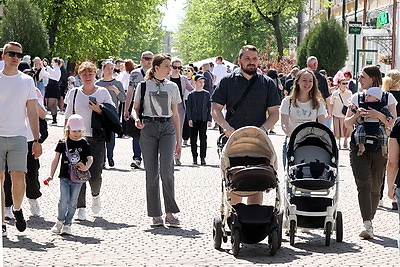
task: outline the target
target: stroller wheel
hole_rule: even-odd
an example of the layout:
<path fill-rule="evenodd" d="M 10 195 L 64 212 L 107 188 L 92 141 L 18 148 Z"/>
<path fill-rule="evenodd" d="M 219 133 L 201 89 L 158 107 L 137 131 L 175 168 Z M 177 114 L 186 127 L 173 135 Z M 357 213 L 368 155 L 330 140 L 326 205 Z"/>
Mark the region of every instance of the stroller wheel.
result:
<path fill-rule="evenodd" d="M 269 238 L 270 256 L 272 256 L 276 255 L 277 250 L 279 247 L 279 242 L 278 229 L 272 229 Z"/>
<path fill-rule="evenodd" d="M 232 231 L 231 241 L 232 243 L 232 254 L 235 256 L 237 256 L 239 252 L 240 244 L 240 231 L 237 229 L 233 230 Z"/>
<path fill-rule="evenodd" d="M 223 235 L 222 228 L 222 221 L 220 216 L 216 216 L 215 218 L 214 216 L 213 227 L 213 234 L 214 248 L 216 249 L 220 249 L 221 247 L 222 239 Z"/>
<path fill-rule="evenodd" d="M 331 237 L 332 229 L 332 222 L 328 222 L 326 223 L 325 234 L 325 244 L 326 246 L 330 246 Z"/>
<path fill-rule="evenodd" d="M 342 242 L 343 240 L 343 222 L 342 213 L 339 211 L 337 211 L 336 218 L 336 241 L 338 242 Z"/>
<path fill-rule="evenodd" d="M 290 243 L 291 246 L 294 246 L 295 242 L 294 243 L 295 237 L 296 223 L 297 222 L 293 220 L 291 221 L 290 222 L 290 227 L 289 231 Z"/>

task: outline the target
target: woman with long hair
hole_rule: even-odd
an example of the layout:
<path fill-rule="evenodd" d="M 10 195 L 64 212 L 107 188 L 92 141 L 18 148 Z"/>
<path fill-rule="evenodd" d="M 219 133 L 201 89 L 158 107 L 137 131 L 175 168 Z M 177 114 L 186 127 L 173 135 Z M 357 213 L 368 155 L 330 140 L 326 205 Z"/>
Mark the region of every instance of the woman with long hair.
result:
<path fill-rule="evenodd" d="M 286 165 L 287 143 L 294 129 L 301 124 L 307 122 L 316 121 L 325 125 L 325 116 L 327 113 L 321 94 L 318 88 L 318 84 L 315 76 L 312 70 L 307 68 L 299 71 L 294 82 L 293 88 L 289 96 L 285 97 L 282 102 L 280 107 L 281 117 L 281 126 L 286 135 L 285 141 L 283 147 L 283 158 L 284 168 Z"/>
<path fill-rule="evenodd" d="M 358 200 L 364 227 L 359 236 L 364 239 L 369 239 L 374 237 L 372 223 L 380 198 L 380 192 L 385 173 L 387 160 L 382 153 L 381 146 L 376 146 L 376 149 L 366 150 L 362 155 L 357 155 L 358 151 L 358 147 L 353 136 L 350 145 L 350 161 L 358 192 Z M 355 93 L 351 98 L 351 105 L 347 112 L 345 120 L 345 127 L 352 128 L 364 123 L 364 119 L 373 120 L 389 127 L 393 126 L 394 120 L 387 120 L 386 115 L 377 110 L 371 108 L 367 109 L 359 107 L 360 103 L 359 94 Z M 377 66 L 368 66 L 364 67 L 359 77 L 359 81 L 361 88 L 364 92 L 371 87 L 380 87 L 382 84 L 382 78 L 380 70 Z M 389 93 L 387 104 L 389 110 L 393 115 L 394 119 L 396 118 L 396 112 L 395 105 L 396 101 L 393 96 Z"/>
<path fill-rule="evenodd" d="M 180 226 L 180 221 L 172 214 L 180 212 L 175 200 L 174 179 L 174 168 L 173 155 L 180 155 L 181 151 L 181 130 L 178 106 L 182 101 L 178 86 L 167 79 L 171 70 L 171 57 L 164 54 L 159 54 L 154 56 L 152 67 L 147 73 L 144 82 L 139 84 L 135 93 L 134 102 L 134 108 L 132 112 L 136 127 L 141 130 L 140 144 L 144 161 L 144 165 L 146 173 L 146 184 L 147 212 L 149 217 L 152 217 L 152 226 L 164 225 L 161 207 L 159 181 L 161 177 L 166 217 L 165 218 L 165 224 L 175 227 Z M 143 113 L 139 114 L 141 98 L 143 101 Z M 143 97 L 142 96 L 142 87 L 146 85 Z M 142 120 L 138 117 L 140 115 L 144 116 Z"/>

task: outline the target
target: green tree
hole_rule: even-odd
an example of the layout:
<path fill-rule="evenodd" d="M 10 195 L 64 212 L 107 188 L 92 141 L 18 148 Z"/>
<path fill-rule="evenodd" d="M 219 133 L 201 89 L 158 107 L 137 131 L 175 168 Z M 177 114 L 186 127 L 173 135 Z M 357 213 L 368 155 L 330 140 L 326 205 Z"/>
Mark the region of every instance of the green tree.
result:
<path fill-rule="evenodd" d="M 309 32 L 308 41 L 305 45 L 307 53 L 306 57 L 301 55 L 302 59 L 311 56 L 316 56 L 318 59 L 320 69 L 325 69 L 328 73 L 328 74 L 333 76 L 336 72 L 344 66 L 348 52 L 348 48 L 346 40 L 346 34 L 341 25 L 335 19 L 324 19 L 319 23 Z"/>
<path fill-rule="evenodd" d="M 297 63 L 301 68 L 305 68 L 307 64 L 307 59 L 309 55 L 308 52 L 308 46 L 310 33 L 307 33 L 301 43 L 298 45 L 297 50 Z"/>
<path fill-rule="evenodd" d="M 10 41 L 17 41 L 23 46 L 24 54 L 28 54 L 32 56 L 36 56 L 43 57 L 48 55 L 49 48 L 47 31 L 42 20 L 42 15 L 40 9 L 33 3 L 29 0 L 15 0 L 11 1 L 7 1 L 4 11 L 4 17 L 1 22 L 1 30 L 0 43 L 3 44 Z"/>
<path fill-rule="evenodd" d="M 46 26 L 49 33 L 49 41 L 51 53 L 58 56 L 65 57 L 69 57 L 73 60 L 78 60 L 89 59 L 94 60 L 107 57 L 111 55 L 117 57 L 123 54 L 120 49 L 126 49 L 129 36 L 138 40 L 141 45 L 149 45 L 151 42 L 142 41 L 152 36 L 152 43 L 155 39 L 161 43 L 162 35 L 155 38 L 149 33 L 143 34 L 143 29 L 150 28 L 150 29 L 159 28 L 162 15 L 157 6 L 164 4 L 167 0 L 151 0 L 141 1 L 121 0 L 117 1 L 109 0 L 94 1 L 80 0 L 34 0 L 40 7 L 47 23 Z M 147 50 L 149 47 L 137 47 L 138 50 Z M 162 34 L 161 30 L 157 30 L 158 34 Z"/>

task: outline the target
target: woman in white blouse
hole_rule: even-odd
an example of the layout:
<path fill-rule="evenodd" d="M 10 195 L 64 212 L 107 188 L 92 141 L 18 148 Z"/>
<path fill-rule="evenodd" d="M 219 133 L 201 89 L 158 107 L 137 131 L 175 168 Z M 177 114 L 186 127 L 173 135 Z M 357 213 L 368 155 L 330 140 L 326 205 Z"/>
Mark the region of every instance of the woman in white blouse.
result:
<path fill-rule="evenodd" d="M 53 58 L 51 63 L 51 67 L 49 66 L 44 62 L 45 65 L 44 70 L 44 77 L 48 78 L 50 80 L 49 81 L 46 87 L 45 96 L 48 99 L 47 106 L 51 113 L 53 121 L 52 122 L 53 125 L 57 125 L 57 108 L 58 100 L 60 97 L 59 81 L 61 77 L 60 63 L 61 63 L 60 59 L 56 57 L 54 58 Z"/>

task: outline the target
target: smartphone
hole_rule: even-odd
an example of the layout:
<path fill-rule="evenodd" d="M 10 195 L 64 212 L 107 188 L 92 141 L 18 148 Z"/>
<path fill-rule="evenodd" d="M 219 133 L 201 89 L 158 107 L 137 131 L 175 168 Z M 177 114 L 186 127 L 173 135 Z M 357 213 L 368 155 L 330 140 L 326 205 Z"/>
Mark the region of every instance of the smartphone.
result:
<path fill-rule="evenodd" d="M 96 98 L 97 97 L 89 96 L 89 101 L 90 101 L 95 104 L 97 103 Z"/>

